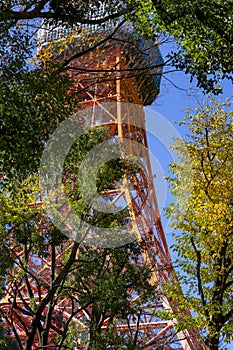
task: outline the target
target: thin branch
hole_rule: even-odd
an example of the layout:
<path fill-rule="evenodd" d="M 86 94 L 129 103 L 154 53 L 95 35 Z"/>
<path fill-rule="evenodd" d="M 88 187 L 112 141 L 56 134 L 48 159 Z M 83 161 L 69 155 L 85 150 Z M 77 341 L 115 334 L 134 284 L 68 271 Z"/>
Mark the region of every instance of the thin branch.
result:
<path fill-rule="evenodd" d="M 135 346 L 137 344 L 137 340 L 139 332 L 140 326 L 139 328 L 141 314 L 142 312 L 142 310 L 140 310 L 140 312 L 138 316 L 136 327 L 136 331 L 134 336 L 134 340 L 133 342 Z"/>
<path fill-rule="evenodd" d="M 79 308 L 75 311 L 72 311 L 70 316 L 66 322 L 63 332 L 61 342 L 60 340 L 59 348 L 56 350 L 62 350 L 62 347 L 65 339 L 67 335 L 69 325 L 72 320 L 77 314 L 83 310 L 84 310 L 92 303 L 90 302 L 89 302 L 84 305 L 84 306 Z M 73 301 L 72 299 L 72 310 L 74 310 L 74 306 Z"/>
<path fill-rule="evenodd" d="M 210 22 L 210 19 L 199 6 L 193 6 L 193 2 L 191 6 L 186 5 L 184 2 L 182 8 L 175 12 L 168 11 L 166 6 L 162 0 L 153 0 L 153 4 L 156 10 L 161 18 L 164 22 L 166 26 L 170 26 L 173 23 L 178 21 L 182 18 L 190 15 L 193 21 L 197 20 L 197 24 L 198 26 L 198 21 L 203 25 L 212 30 L 217 34 L 224 40 L 229 44 L 233 45 L 233 41 L 229 32 L 228 33 L 225 29 L 218 25 L 218 21 L 213 19 Z M 209 15 L 209 11 L 208 14 Z"/>
<path fill-rule="evenodd" d="M 224 317 L 223 315 L 223 324 L 225 324 L 228 320 L 229 322 L 229 320 L 233 315 L 233 307 L 232 309 L 228 311 L 225 315 Z"/>
<path fill-rule="evenodd" d="M 21 11 L 3 10 L 0 18 L 1 21 L 12 20 L 27 20 L 39 18 L 46 19 L 63 20 L 63 22 L 67 21 L 74 18 L 76 23 L 94 25 L 103 24 L 111 20 L 117 19 L 131 11 L 128 9 L 122 9 L 121 11 L 101 17 L 97 19 L 92 19 L 84 18 L 83 14 L 81 14 L 77 11 L 75 15 L 71 16 L 70 14 L 64 14 L 60 15 L 56 12 L 46 11 L 48 12 L 43 12 L 41 6 L 44 5 L 39 3 L 33 10 L 27 12 Z M 48 1 L 43 1 L 44 4 Z"/>
<path fill-rule="evenodd" d="M 117 70 L 115 65 L 109 69 L 92 69 L 77 67 L 68 66 L 65 70 L 71 70 L 83 72 L 92 73 L 114 73 L 138 71 L 149 71 L 149 72 L 153 69 L 164 67 L 169 60 L 160 64 L 153 65 L 153 66 L 128 68 L 125 68 Z M 158 75 L 161 75 L 161 72 L 159 72 Z M 127 76 L 124 76 L 124 78 L 127 78 Z M 155 74 L 157 73 L 153 73 L 151 74 Z"/>
<path fill-rule="evenodd" d="M 114 36 L 119 29 L 126 21 L 125 19 L 121 21 L 113 31 L 111 34 L 110 34 L 105 38 L 96 43 L 92 46 L 85 50 L 75 54 L 67 59 L 63 61 L 62 67 L 64 67 L 68 65 L 71 61 L 89 53 L 108 41 Z"/>
<path fill-rule="evenodd" d="M 175 70 L 172 70 L 164 72 L 161 74 L 165 80 L 166 79 L 170 84 L 173 84 L 171 85 L 181 91 L 187 91 L 187 89 L 186 88 L 182 88 L 177 85 L 171 80 L 165 76 L 165 74 L 174 72 L 183 71 L 181 70 L 173 69 Z M 166 62 L 168 62 L 167 60 Z"/>
<path fill-rule="evenodd" d="M 28 304 L 29 303 L 26 303 L 25 299 L 16 283 L 14 284 L 17 292 L 25 308 L 25 309 L 19 307 L 16 300 L 16 293 L 15 291 L 14 300 L 12 305 L 15 309 L 16 308 L 22 312 L 23 314 L 27 314 L 28 315 L 33 316 L 34 312 L 33 311 Z M 29 311 L 26 311 L 27 310 Z"/>
<path fill-rule="evenodd" d="M 191 243 L 196 254 L 197 260 L 196 269 L 197 275 L 198 287 L 198 291 L 201 297 L 201 300 L 204 307 L 206 304 L 206 302 L 203 289 L 202 287 L 201 272 L 201 254 L 199 250 L 197 248 L 194 241 L 193 237 L 191 237 Z M 206 316 L 208 316 L 208 312 L 206 309 L 205 312 Z"/>
<path fill-rule="evenodd" d="M 72 250 L 69 258 L 67 262 L 62 270 L 58 275 L 50 289 L 45 297 L 41 302 L 38 307 L 35 315 L 31 325 L 31 330 L 29 335 L 27 339 L 25 350 L 30 350 L 32 346 L 34 338 L 38 325 L 40 321 L 41 315 L 43 311 L 47 304 L 51 301 L 55 294 L 60 284 L 66 277 L 68 273 L 70 268 L 75 260 L 77 251 L 79 247 L 79 243 L 75 242 L 72 248 Z"/>
<path fill-rule="evenodd" d="M 11 314 L 11 322 L 10 324 L 12 328 L 13 332 L 18 344 L 17 344 L 20 348 L 20 350 L 23 350 L 23 348 L 21 340 L 19 336 L 18 332 L 15 327 L 14 324 L 12 316 L 12 312 Z M 9 319 L 6 317 L 5 315 L 6 319 Z M 8 321 L 9 323 L 9 320 Z"/>

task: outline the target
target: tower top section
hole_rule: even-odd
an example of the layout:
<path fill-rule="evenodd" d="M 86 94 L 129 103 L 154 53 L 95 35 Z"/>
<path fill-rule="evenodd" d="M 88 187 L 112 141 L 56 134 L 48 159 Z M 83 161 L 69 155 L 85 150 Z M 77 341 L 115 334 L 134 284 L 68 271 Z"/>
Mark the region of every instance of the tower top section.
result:
<path fill-rule="evenodd" d="M 42 51 L 47 48 L 53 50 L 52 58 L 62 60 L 68 59 L 72 67 L 70 57 L 80 57 L 80 53 L 85 52 L 89 53 L 90 60 L 94 59 L 100 63 L 99 65 L 103 71 L 104 63 L 111 74 L 113 71 L 119 67 L 109 66 L 109 63 L 112 59 L 117 46 L 122 60 L 121 68 L 122 78 L 133 78 L 136 82 L 139 93 L 142 97 L 142 105 L 149 105 L 154 101 L 158 94 L 160 89 L 160 83 L 163 66 L 163 60 L 159 49 L 159 45 L 151 40 L 146 40 L 138 36 L 135 29 L 132 24 L 122 17 L 116 21 L 110 19 L 102 24 L 95 24 L 77 23 L 71 26 L 65 25 L 62 23 L 45 20 L 42 22 L 41 27 L 38 31 L 38 52 Z M 106 16 L 103 4 L 95 11 L 91 10 L 89 20 L 97 20 Z M 87 66 L 87 58 L 84 65 Z M 113 55 L 110 60 L 109 55 Z M 108 57 L 106 56 L 106 52 L 108 52 Z"/>
<path fill-rule="evenodd" d="M 56 22 L 52 20 L 43 20 L 40 28 L 38 31 L 38 41 L 39 49 L 44 46 L 49 44 L 51 41 L 56 42 L 65 39 L 70 35 L 75 36 L 78 38 L 81 37 L 81 33 L 87 35 L 94 35 L 94 33 L 101 31 L 103 32 L 106 31 L 106 36 L 108 30 L 113 30 L 118 24 L 112 20 L 108 20 L 102 24 L 98 24 L 78 23 L 70 25 L 66 25 L 63 23 Z M 105 11 L 103 6 L 105 5 L 101 4 L 98 9 L 90 9 L 90 13 L 87 16 L 88 20 L 97 20 L 101 19 L 104 15 Z"/>

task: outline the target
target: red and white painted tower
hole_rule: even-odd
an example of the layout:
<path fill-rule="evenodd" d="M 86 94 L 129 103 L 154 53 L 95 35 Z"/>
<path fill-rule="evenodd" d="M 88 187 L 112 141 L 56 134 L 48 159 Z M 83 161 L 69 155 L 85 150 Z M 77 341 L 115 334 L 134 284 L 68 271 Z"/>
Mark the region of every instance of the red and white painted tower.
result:
<path fill-rule="evenodd" d="M 44 25 L 39 32 L 39 39 L 40 51 L 53 49 L 52 59 L 66 62 L 66 70 L 73 82 L 73 89 L 79 92 L 80 100 L 80 106 L 88 108 L 90 117 L 90 126 L 95 127 L 101 125 L 108 128 L 108 135 L 122 142 L 122 158 L 133 157 L 138 159 L 143 166 L 134 175 L 124 176 L 121 185 L 103 193 L 106 201 L 109 197 L 114 205 L 127 206 L 128 210 L 126 220 L 129 224 L 128 237 L 134 237 L 140 245 L 143 241 L 144 247 L 141 252 L 141 258 L 152 270 L 150 282 L 158 292 L 158 299 L 144 305 L 138 319 L 130 318 L 128 323 L 121 322 L 116 325 L 117 331 L 131 334 L 137 332 L 138 344 L 143 344 L 143 349 L 170 349 L 191 350 L 204 349 L 203 343 L 199 341 L 197 333 L 192 329 L 177 332 L 175 327 L 177 320 L 173 319 L 165 320 L 158 317 L 158 310 L 178 311 L 174 301 L 166 297 L 163 287 L 165 283 L 174 281 L 174 273 L 168 247 L 162 225 L 158 206 L 149 156 L 144 112 L 143 107 L 151 104 L 158 95 L 163 64 L 158 47 L 149 41 L 136 40 L 132 26 L 125 24 L 120 25 L 107 24 L 106 28 L 81 26 L 68 31 L 61 26 Z M 8 294 L 1 302 L 1 306 L 7 317 L 12 319 L 16 333 L 26 340 L 27 334 L 26 328 L 30 329 L 33 318 L 27 315 L 26 305 L 28 301 L 25 296 L 28 292 L 28 286 L 23 279 L 20 288 L 16 291 L 13 283 L 8 285 Z M 52 253 L 42 259 L 32 255 L 30 261 L 31 277 L 28 281 L 35 296 L 34 301 L 39 305 L 45 300 L 49 292 L 48 276 Z M 56 317 L 49 335 L 52 349 L 56 348 L 53 341 L 56 333 L 62 325 L 59 321 L 59 314 L 68 319 L 72 312 L 72 305 L 67 303 L 66 299 L 60 298 L 54 310 Z M 88 314 L 82 309 L 74 318 L 79 325 L 80 333 L 87 332 Z M 38 349 L 40 345 L 40 338 L 36 337 L 30 349 Z M 43 280 L 43 286 L 38 294 L 35 276 L 35 272 L 38 280 Z M 60 254 L 56 251 L 55 262 L 59 264 Z M 102 331 L 107 327 L 108 318 L 103 322 Z M 66 249 L 72 250 L 73 244 L 71 240 Z M 76 345 L 76 349 L 82 349 L 81 343 Z M 80 29 L 84 32 L 81 39 Z M 61 51 L 62 42 L 66 43 Z M 95 35 L 94 42 L 90 34 Z M 66 44 L 68 35 L 70 42 Z M 95 45 L 98 40 L 101 44 Z M 132 303 L 134 299 L 132 290 Z"/>

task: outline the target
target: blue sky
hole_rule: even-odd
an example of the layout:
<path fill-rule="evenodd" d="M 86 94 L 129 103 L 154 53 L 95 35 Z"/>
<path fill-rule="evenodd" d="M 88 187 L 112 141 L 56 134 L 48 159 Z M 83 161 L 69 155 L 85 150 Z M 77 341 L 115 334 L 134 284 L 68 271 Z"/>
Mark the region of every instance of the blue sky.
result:
<path fill-rule="evenodd" d="M 190 81 L 190 77 L 182 72 L 174 72 L 169 75 L 169 79 L 173 82 L 171 83 L 164 78 L 162 78 L 160 92 L 157 98 L 154 102 L 151 107 L 154 111 L 158 113 L 164 118 L 170 122 L 180 135 L 183 138 L 187 132 L 185 125 L 181 127 L 174 122 L 180 122 L 185 115 L 185 109 L 196 107 L 197 97 L 200 101 L 203 97 L 202 91 L 195 86 L 195 82 L 191 84 Z M 166 176 L 168 175 L 169 165 L 173 159 L 164 145 L 155 137 L 148 135 L 149 147 L 152 155 L 156 157 L 161 167 L 160 171 Z M 171 233 L 169 231 L 162 207 L 166 206 L 172 199 L 171 195 L 169 194 L 166 182 L 163 183 L 167 190 L 165 204 L 163 197 L 160 204 L 161 216 L 162 214 L 164 228 L 167 232 L 169 237 Z M 233 87 L 230 81 L 226 80 L 222 82 L 223 90 L 222 99 L 230 98 L 233 93 Z M 156 134 L 156 113 L 153 123 L 155 131 L 154 134 Z M 160 202 L 159 188 L 155 188 L 158 193 L 158 201 Z M 155 179 L 155 186 L 161 188 L 161 184 L 156 183 Z M 158 171 L 157 166 L 154 172 Z M 177 86 L 176 88 L 173 84 Z"/>
<path fill-rule="evenodd" d="M 159 95 L 152 105 L 152 109 L 159 114 L 173 125 L 181 136 L 183 138 L 188 130 L 184 127 L 180 127 L 174 123 L 182 120 L 185 115 L 185 109 L 195 107 L 197 97 L 202 100 L 203 96 L 201 90 L 196 88 L 195 83 L 191 84 L 188 76 L 181 72 L 177 72 L 170 74 L 169 78 L 178 88 L 175 87 L 165 79 L 162 77 L 161 86 L 161 90 Z M 156 193 L 158 193 L 158 200 L 160 207 L 163 225 L 169 247 L 173 244 L 172 232 L 166 219 L 162 207 L 166 206 L 172 199 L 172 197 L 168 190 L 168 184 L 163 180 L 163 186 L 161 186 L 161 177 L 168 175 L 168 166 L 172 159 L 171 155 L 163 144 L 155 137 L 148 135 L 149 148 L 153 156 L 155 156 L 160 164 L 160 167 L 156 166 L 152 170 L 155 174 L 158 170 L 160 173 L 159 178 L 154 181 Z M 233 87 L 231 81 L 225 81 L 221 83 L 223 87 L 222 99 L 231 98 L 233 91 Z M 159 194 L 161 187 L 166 189 L 166 198 L 161 201 L 160 200 L 161 195 Z M 233 350 L 233 342 L 227 345 L 222 343 L 223 349 Z M 156 120 L 156 113 L 153 124 L 155 131 L 157 127 Z M 191 93 L 191 89 L 195 89 L 191 96 L 187 96 Z M 174 254 L 170 251 L 173 259 L 174 259 Z"/>

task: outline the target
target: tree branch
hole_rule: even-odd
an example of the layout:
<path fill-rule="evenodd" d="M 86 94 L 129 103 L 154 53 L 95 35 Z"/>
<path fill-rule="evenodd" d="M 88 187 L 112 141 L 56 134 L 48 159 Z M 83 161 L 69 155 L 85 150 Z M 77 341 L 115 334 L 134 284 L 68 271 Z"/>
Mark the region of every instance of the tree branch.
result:
<path fill-rule="evenodd" d="M 93 19 L 83 18 L 83 14 L 78 11 L 71 16 L 70 14 L 63 14 L 65 13 L 60 14 L 57 12 L 49 11 L 43 12 L 43 9 L 47 2 L 48 1 L 41 1 L 33 10 L 24 12 L 25 11 L 3 10 L 0 16 L 0 21 L 11 20 L 30 20 L 38 18 L 60 20 L 64 22 L 69 20 L 72 18 L 75 23 L 94 25 L 102 24 L 108 21 L 116 19 L 129 13 L 131 11 L 128 9 L 123 9 L 120 11 L 101 17 L 97 19 Z"/>
<path fill-rule="evenodd" d="M 25 350 L 31 350 L 31 349 L 35 335 L 39 322 L 40 322 L 41 314 L 48 303 L 51 301 L 55 294 L 60 284 L 66 277 L 68 273 L 70 268 L 75 260 L 77 251 L 79 247 L 80 243 L 75 242 L 72 248 L 72 250 L 69 259 L 66 264 L 62 270 L 58 275 L 50 289 L 45 297 L 41 302 L 38 307 L 36 313 L 34 317 L 31 325 L 31 329 L 26 341 L 26 345 Z"/>
<path fill-rule="evenodd" d="M 206 302 L 203 289 L 202 287 L 201 272 L 201 254 L 199 250 L 197 248 L 194 241 L 193 237 L 190 238 L 191 242 L 191 243 L 196 254 L 197 260 L 196 270 L 197 274 L 198 287 L 198 291 L 201 297 L 201 300 L 204 307 L 206 304 Z M 205 313 L 207 317 L 208 315 L 208 313 L 205 309 Z"/>
<path fill-rule="evenodd" d="M 228 45 L 232 45 L 233 41 L 231 35 L 225 30 L 221 28 L 218 24 L 218 20 L 213 17 L 210 22 L 209 16 L 205 15 L 204 11 L 200 9 L 198 4 L 195 8 L 193 2 L 190 7 L 182 3 L 183 6 L 179 8 L 179 11 L 174 12 L 168 10 L 167 5 L 163 5 L 163 0 L 152 0 L 153 4 L 161 19 L 162 19 L 166 26 L 170 26 L 173 23 L 186 16 L 190 16 L 193 20 L 197 19 L 201 24 L 213 31 L 223 39 Z M 219 10 L 221 13 L 221 8 Z"/>
<path fill-rule="evenodd" d="M 125 19 L 121 21 L 113 31 L 112 33 L 111 33 L 105 38 L 99 41 L 92 46 L 85 50 L 77 53 L 73 55 L 67 59 L 63 61 L 62 67 L 64 68 L 65 67 L 72 61 L 89 53 L 108 41 L 114 36 L 119 29 L 126 21 Z"/>

